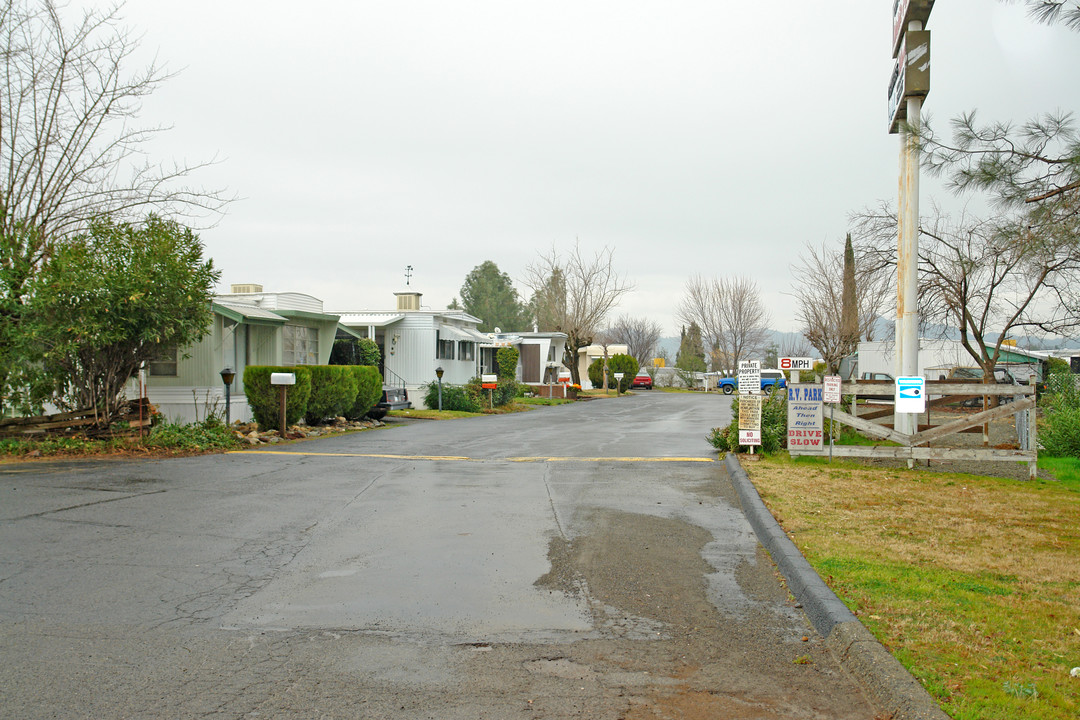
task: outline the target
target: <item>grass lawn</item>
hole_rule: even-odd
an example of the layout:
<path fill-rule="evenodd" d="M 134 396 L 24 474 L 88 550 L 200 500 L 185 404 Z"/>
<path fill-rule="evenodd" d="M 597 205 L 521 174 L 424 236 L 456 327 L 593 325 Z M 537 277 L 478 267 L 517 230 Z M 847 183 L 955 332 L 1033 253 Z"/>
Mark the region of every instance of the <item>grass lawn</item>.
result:
<path fill-rule="evenodd" d="M 1062 481 L 1017 481 L 966 475 L 879 468 L 815 458 L 791 459 L 784 453 L 749 465 L 748 472 L 766 503 L 820 575 L 882 643 L 920 680 L 948 714 L 958 720 L 1021 718 L 1074 720 L 1080 716 L 1080 678 L 1070 677 L 1070 670 L 1080 665 L 1080 461 L 1040 461 L 1040 466 L 1060 475 Z"/>

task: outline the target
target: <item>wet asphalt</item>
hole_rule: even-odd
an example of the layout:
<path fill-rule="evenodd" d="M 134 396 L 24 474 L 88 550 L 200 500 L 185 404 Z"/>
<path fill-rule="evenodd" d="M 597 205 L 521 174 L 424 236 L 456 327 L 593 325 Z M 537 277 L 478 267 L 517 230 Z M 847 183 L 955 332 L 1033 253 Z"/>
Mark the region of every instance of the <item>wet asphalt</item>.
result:
<path fill-rule="evenodd" d="M 633 396 L 452 422 L 408 421 L 377 430 L 230 454 L 157 461 L 35 462 L 0 464 L 0 716 L 27 718 L 107 717 L 468 718 L 873 718 L 876 714 L 855 682 L 837 665 L 786 588 L 750 528 L 722 463 L 705 439 L 710 429 L 730 420 L 730 397 L 643 391 Z"/>

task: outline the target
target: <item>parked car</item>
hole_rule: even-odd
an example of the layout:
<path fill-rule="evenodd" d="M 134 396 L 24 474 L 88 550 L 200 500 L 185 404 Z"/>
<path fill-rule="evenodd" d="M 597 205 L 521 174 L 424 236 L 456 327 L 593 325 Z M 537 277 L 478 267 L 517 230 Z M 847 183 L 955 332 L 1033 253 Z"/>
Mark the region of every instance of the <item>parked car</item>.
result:
<path fill-rule="evenodd" d="M 985 374 L 981 367 L 954 367 L 950 371 L 946 379 L 961 381 L 983 381 Z M 1003 367 L 995 367 L 993 371 L 995 383 L 999 384 L 1014 385 L 1019 384 L 1009 371 Z M 978 398 L 971 398 L 959 404 L 964 407 L 978 407 L 982 405 L 982 400 Z M 999 396 L 999 403 L 1010 403 L 1014 398 L 1009 396 Z"/>
<path fill-rule="evenodd" d="M 631 388 L 642 388 L 651 390 L 653 387 L 653 379 L 647 372 L 641 371 L 636 375 L 631 384 Z"/>
<path fill-rule="evenodd" d="M 781 370 L 762 369 L 761 373 L 760 388 L 766 394 L 771 394 L 775 388 L 786 388 L 786 378 Z M 725 377 L 720 379 L 717 384 L 717 388 L 725 394 L 731 395 L 738 387 L 738 378 Z"/>
<path fill-rule="evenodd" d="M 951 380 L 977 380 L 982 381 L 984 377 L 984 370 L 980 367 L 954 367 L 950 371 L 946 379 Z M 1019 384 L 1009 371 L 1003 367 L 994 367 L 994 379 L 997 384 L 1008 384 L 1015 385 Z"/>
<path fill-rule="evenodd" d="M 863 372 L 860 376 L 859 381 L 870 381 L 887 382 L 892 386 L 887 393 L 873 394 L 859 394 L 858 398 L 866 400 L 895 401 L 895 378 L 891 375 L 887 373 L 871 372 Z"/>

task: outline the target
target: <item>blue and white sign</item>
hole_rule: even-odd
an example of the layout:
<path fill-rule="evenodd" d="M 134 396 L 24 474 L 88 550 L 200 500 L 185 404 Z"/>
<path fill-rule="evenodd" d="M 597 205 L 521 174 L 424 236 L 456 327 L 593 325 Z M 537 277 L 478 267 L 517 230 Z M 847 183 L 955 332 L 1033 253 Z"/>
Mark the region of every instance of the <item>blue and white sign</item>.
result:
<path fill-rule="evenodd" d="M 916 414 L 924 412 L 926 408 L 925 387 L 925 378 L 918 376 L 896 377 L 895 404 L 895 413 L 912 413 Z"/>

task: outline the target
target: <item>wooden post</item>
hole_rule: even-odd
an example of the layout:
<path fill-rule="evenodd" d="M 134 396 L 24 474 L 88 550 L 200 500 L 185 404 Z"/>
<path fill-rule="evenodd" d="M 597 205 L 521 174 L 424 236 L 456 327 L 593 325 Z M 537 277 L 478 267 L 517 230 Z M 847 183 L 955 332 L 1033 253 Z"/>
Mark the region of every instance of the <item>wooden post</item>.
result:
<path fill-rule="evenodd" d="M 286 419 L 287 415 L 286 411 L 287 401 L 287 385 L 280 385 L 280 427 L 281 437 L 284 438 L 286 431 Z"/>

